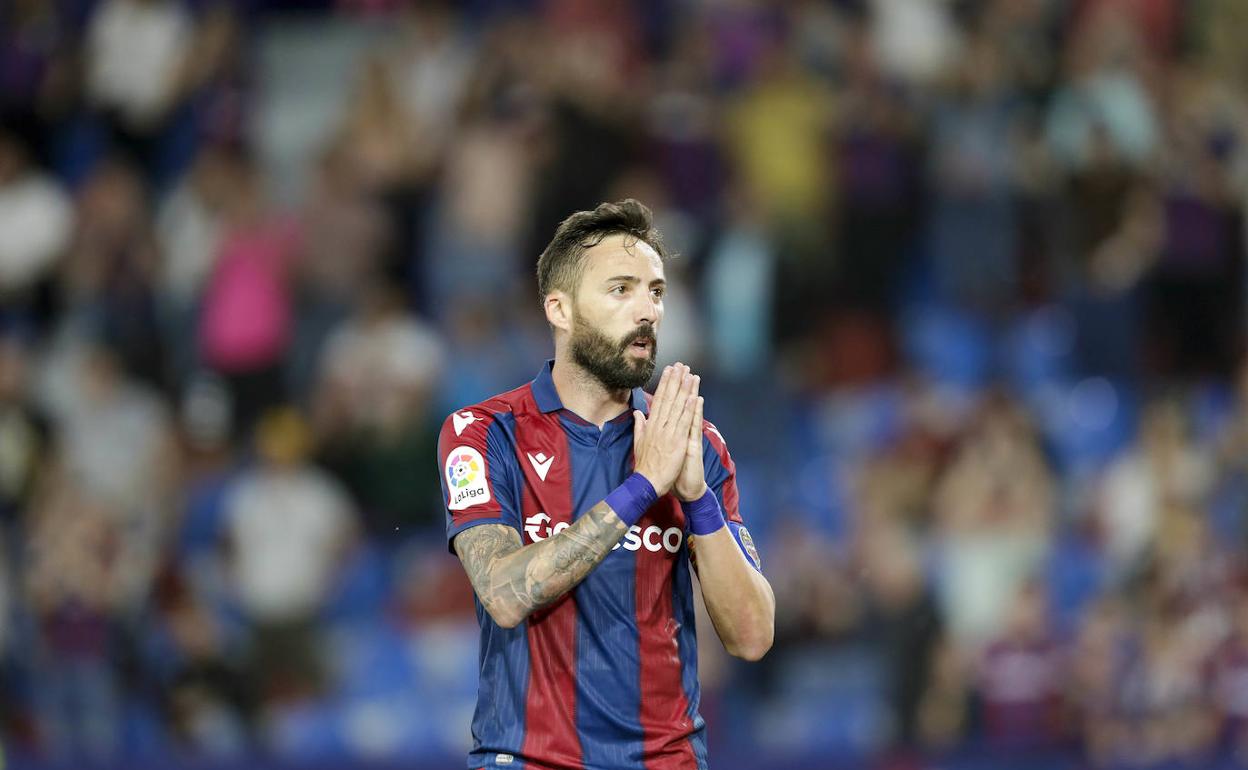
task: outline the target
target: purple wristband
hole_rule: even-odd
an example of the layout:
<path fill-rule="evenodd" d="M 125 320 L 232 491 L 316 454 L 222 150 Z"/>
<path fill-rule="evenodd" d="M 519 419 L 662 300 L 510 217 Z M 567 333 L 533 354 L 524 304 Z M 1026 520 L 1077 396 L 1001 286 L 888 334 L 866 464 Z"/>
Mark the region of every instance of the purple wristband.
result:
<path fill-rule="evenodd" d="M 606 497 L 604 501 L 626 525 L 631 526 L 656 502 L 658 495 L 652 484 L 642 474 L 634 472 L 610 493 Z"/>
<path fill-rule="evenodd" d="M 690 532 L 694 535 L 700 536 L 712 534 L 727 525 L 717 497 L 709 486 L 703 496 L 696 500 L 681 503 L 681 508 L 685 515 Z"/>

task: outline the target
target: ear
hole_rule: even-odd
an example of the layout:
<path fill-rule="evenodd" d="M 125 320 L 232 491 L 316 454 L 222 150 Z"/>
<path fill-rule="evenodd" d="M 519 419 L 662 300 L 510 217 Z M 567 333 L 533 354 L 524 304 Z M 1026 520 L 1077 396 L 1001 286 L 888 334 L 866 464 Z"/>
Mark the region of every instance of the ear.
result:
<path fill-rule="evenodd" d="M 572 301 L 570 296 L 562 291 L 552 291 L 546 297 L 544 303 L 544 309 L 547 321 L 553 328 L 565 331 L 570 331 L 572 327 Z"/>

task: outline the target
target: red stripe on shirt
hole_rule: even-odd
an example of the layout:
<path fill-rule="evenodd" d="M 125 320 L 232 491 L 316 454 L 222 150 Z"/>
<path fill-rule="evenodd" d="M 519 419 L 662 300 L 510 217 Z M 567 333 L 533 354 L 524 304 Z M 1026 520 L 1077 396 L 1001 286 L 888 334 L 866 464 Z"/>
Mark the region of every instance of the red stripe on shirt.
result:
<path fill-rule="evenodd" d="M 704 420 L 704 434 L 708 439 L 715 450 L 727 472 L 728 477 L 722 486 L 721 493 L 723 509 L 727 520 L 739 524 L 743 523 L 739 510 L 739 495 L 737 486 L 735 464 L 731 457 L 725 442 L 722 436 L 714 425 L 708 421 Z"/>
<path fill-rule="evenodd" d="M 526 622 L 530 664 L 526 701 L 525 734 L 522 752 L 530 764 L 562 769 L 581 768 L 583 759 L 576 724 L 577 605 L 570 591 L 554 604 L 530 615 Z M 541 414 L 530 396 L 517 411 L 516 431 L 518 463 L 530 482 L 524 485 L 522 512 L 526 520 L 540 512 L 550 517 L 544 536 L 551 537 L 556 524 L 573 522 L 569 447 L 557 413 Z M 541 510 L 531 490 L 539 483 L 569 490 L 566 500 L 557 510 Z M 554 457 L 544 480 L 540 480 L 527 455 L 540 452 Z M 527 531 L 523 536 L 526 546 L 531 540 Z"/>
<path fill-rule="evenodd" d="M 446 462 L 450 453 L 458 448 L 469 447 L 481 454 L 485 467 L 481 470 L 485 474 L 489 495 L 488 502 L 449 512 L 455 526 L 484 518 L 497 518 L 502 510 L 497 495 L 493 474 L 497 471 L 490 465 L 488 445 L 488 431 L 498 410 L 497 399 L 487 402 L 460 409 L 445 418 L 439 434 L 438 449 L 438 470 L 442 477 L 443 491 L 447 492 Z M 473 419 L 461 426 L 461 433 L 454 432 L 454 415 L 471 412 Z M 444 496 L 443 504 L 449 506 L 450 500 Z"/>
<path fill-rule="evenodd" d="M 680 552 L 672 554 L 662 549 L 656 553 L 639 553 L 635 577 L 636 621 L 638 629 L 641 691 L 639 720 L 643 731 L 643 753 L 646 770 L 686 770 L 697 766 L 696 758 L 687 737 L 693 730 L 688 701 L 682 682 L 682 664 L 677 635 L 679 630 L 672 602 L 672 581 L 674 572 L 670 560 L 685 557 Z M 652 524 L 664 530 L 670 527 L 683 528 L 683 515 L 675 498 L 669 495 L 660 499 L 638 522 L 643 531 Z"/>

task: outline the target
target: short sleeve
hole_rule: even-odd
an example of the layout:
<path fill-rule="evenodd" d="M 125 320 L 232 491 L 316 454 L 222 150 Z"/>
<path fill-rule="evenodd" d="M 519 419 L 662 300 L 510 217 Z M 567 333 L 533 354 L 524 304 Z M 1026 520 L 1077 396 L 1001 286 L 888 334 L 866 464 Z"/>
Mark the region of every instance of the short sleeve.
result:
<path fill-rule="evenodd" d="M 705 421 L 704 430 L 704 465 L 707 484 L 716 494 L 728 522 L 743 523 L 739 510 L 739 497 L 737 485 L 735 464 L 729 452 L 723 437 L 712 423 Z"/>
<path fill-rule="evenodd" d="M 452 413 L 443 424 L 438 443 L 438 463 L 444 504 L 447 514 L 447 533 L 448 547 L 452 545 L 455 536 L 466 529 L 480 524 L 502 523 L 522 531 L 516 494 L 514 458 L 507 449 L 492 415 L 478 409 L 467 409 Z"/>
<path fill-rule="evenodd" d="M 704 421 L 704 465 L 707 484 L 717 497 L 731 533 L 750 564 L 757 570 L 761 571 L 761 561 L 756 547 L 739 511 L 739 497 L 735 465 L 723 436 L 711 422 Z"/>

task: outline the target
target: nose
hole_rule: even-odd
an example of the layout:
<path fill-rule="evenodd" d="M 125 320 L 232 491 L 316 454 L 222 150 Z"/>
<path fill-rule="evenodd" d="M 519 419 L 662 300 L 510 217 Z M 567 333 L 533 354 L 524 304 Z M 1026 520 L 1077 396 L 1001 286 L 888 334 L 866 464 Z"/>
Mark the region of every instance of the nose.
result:
<path fill-rule="evenodd" d="M 646 323 L 656 325 L 661 313 L 660 308 L 661 300 L 655 298 L 651 291 L 639 292 L 639 299 L 634 304 L 634 324 L 639 325 Z"/>

